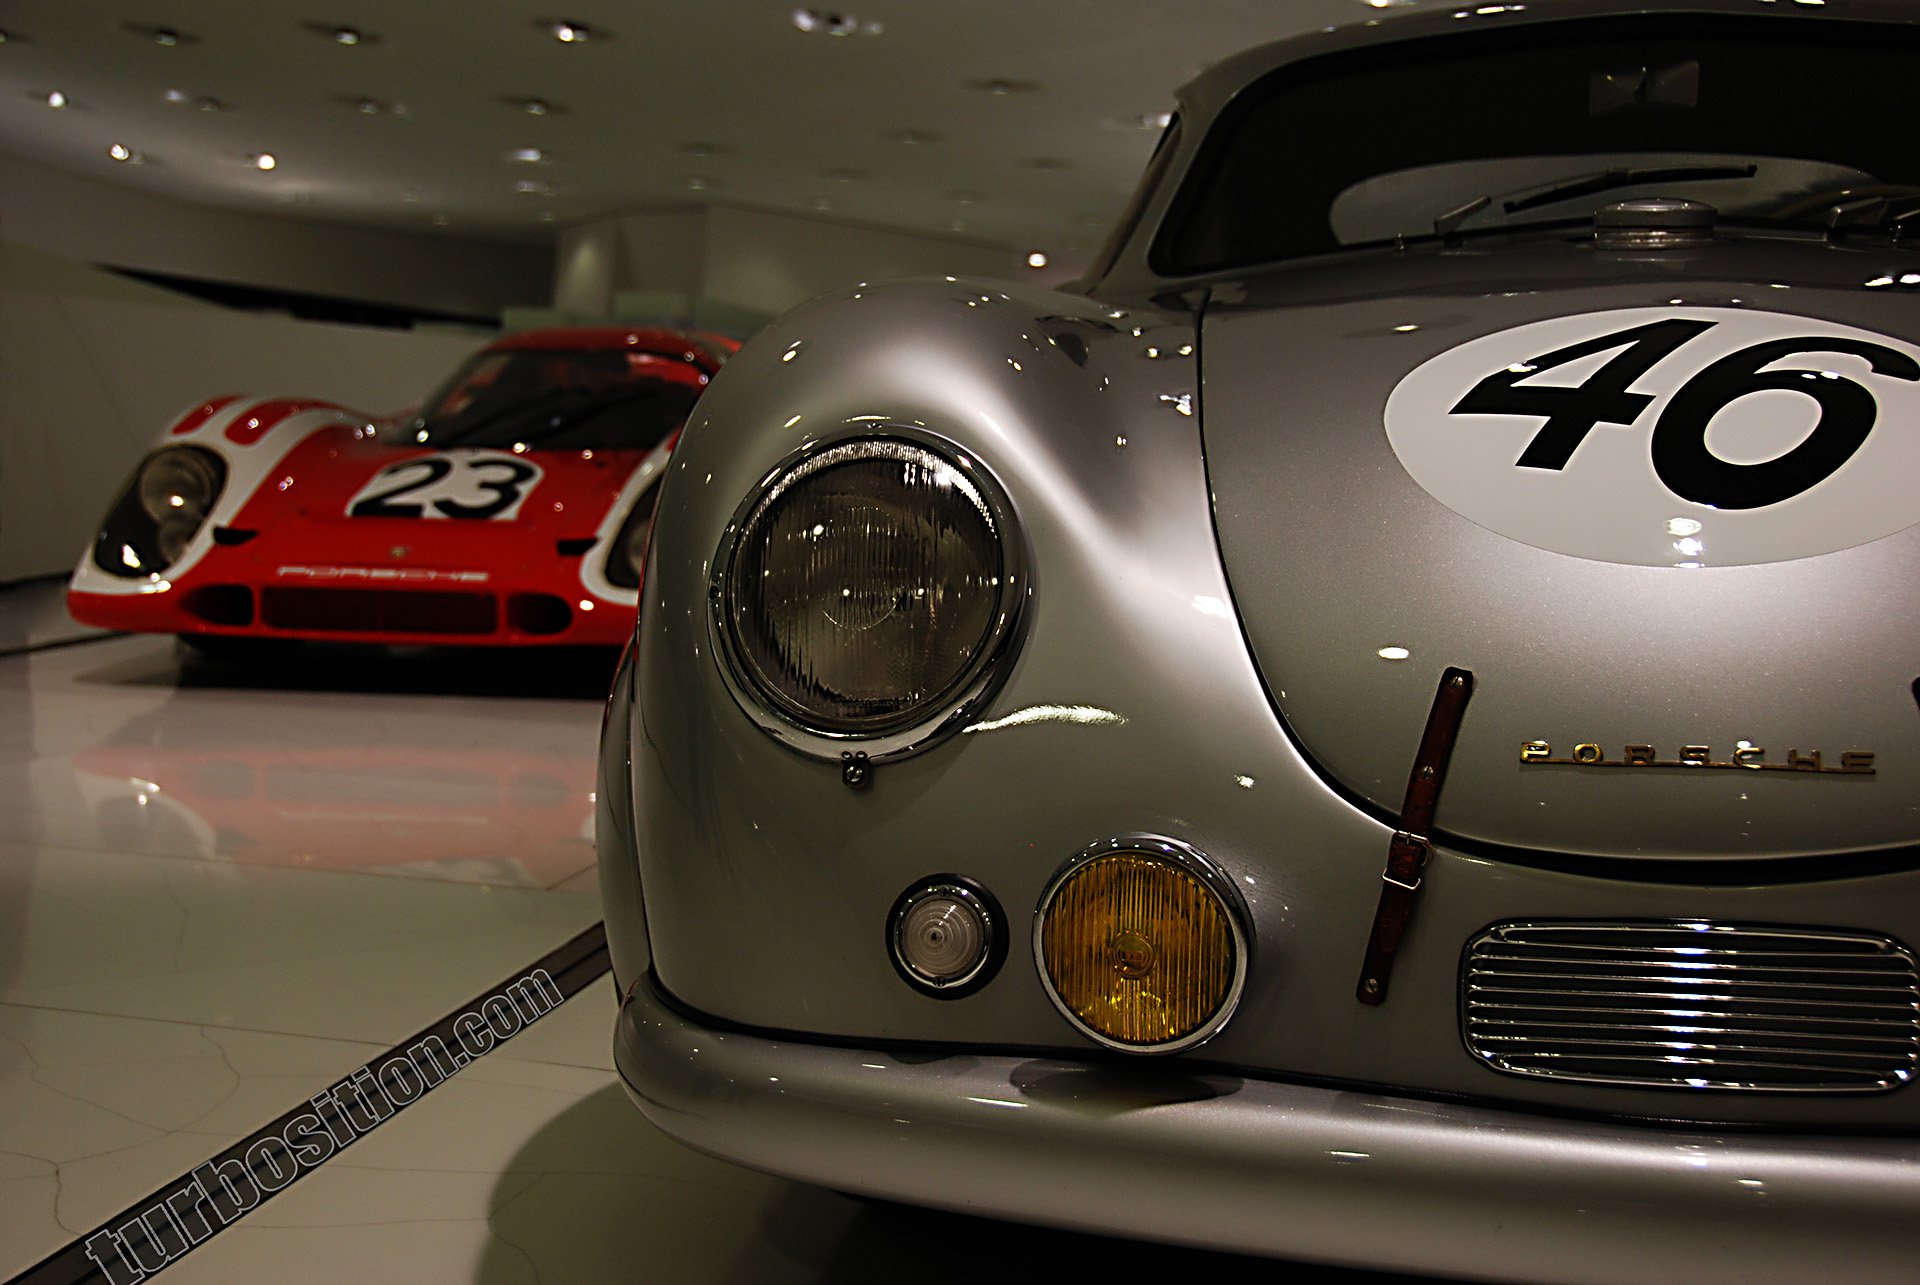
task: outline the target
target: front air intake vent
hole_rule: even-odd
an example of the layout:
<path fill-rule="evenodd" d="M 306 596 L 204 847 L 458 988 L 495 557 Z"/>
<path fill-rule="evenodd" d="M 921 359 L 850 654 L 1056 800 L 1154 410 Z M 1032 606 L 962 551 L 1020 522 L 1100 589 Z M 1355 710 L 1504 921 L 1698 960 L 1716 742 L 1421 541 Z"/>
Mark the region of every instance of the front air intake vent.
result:
<path fill-rule="evenodd" d="M 1898 1088 L 1920 1071 L 1920 978 L 1912 952 L 1892 939 L 1837 930 L 1764 927 L 1693 921 L 1508 923 L 1491 927 L 1469 943 L 1463 963 L 1461 1012 L 1468 1049 L 1496 1070 L 1521 1076 L 1632 1086 L 1771 1092 L 1877 1092 Z"/>

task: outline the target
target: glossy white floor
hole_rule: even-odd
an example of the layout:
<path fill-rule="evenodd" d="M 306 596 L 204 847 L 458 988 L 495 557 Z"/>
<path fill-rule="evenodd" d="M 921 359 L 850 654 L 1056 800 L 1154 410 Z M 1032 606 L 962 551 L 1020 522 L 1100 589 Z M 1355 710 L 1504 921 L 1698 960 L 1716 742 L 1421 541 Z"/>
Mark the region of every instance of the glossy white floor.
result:
<path fill-rule="evenodd" d="M 29 1267 L 598 921 L 588 798 L 606 663 L 569 656 L 534 671 L 521 659 L 316 651 L 291 664 L 220 666 L 181 660 L 170 638 L 85 636 L 61 611 L 57 584 L 0 589 L 0 1280 Z M 706 1160 L 657 1135 L 624 1099 L 609 1060 L 612 984 L 605 977 L 166 1269 L 168 1281 L 408 1280 L 418 1282 L 970 1280 L 1069 1254 L 1079 1273 L 1268 1280 L 1281 1265 L 1054 1233 L 853 1201 Z"/>

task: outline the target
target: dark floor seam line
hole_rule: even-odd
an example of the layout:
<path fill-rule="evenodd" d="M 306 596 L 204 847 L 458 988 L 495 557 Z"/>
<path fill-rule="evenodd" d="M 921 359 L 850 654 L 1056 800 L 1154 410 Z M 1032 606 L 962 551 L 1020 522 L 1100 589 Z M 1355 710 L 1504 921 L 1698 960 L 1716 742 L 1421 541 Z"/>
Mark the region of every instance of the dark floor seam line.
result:
<path fill-rule="evenodd" d="M 41 652 L 74 647 L 130 636 L 126 631 L 111 631 L 78 637 L 51 640 L 46 642 L 0 650 L 0 660 L 9 659 Z"/>
<path fill-rule="evenodd" d="M 95 1282 L 139 1285 L 331 1158 L 462 1069 L 606 974 L 610 968 L 604 925 L 600 922 L 385 1052 L 314 1097 L 293 1108 L 14 1277 L 6 1285 L 78 1285 Z"/>

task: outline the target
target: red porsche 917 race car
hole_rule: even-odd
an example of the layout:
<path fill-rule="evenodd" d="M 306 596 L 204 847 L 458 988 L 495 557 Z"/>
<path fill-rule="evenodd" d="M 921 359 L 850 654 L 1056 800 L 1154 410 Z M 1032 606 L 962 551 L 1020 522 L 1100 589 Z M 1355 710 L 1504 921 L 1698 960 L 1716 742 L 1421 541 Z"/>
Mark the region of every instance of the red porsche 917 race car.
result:
<path fill-rule="evenodd" d="M 649 520 L 667 457 L 695 400 L 736 342 L 722 337 L 620 327 L 546 329 L 504 337 L 476 353 L 419 411 L 382 422 L 325 401 L 224 396 L 189 409 L 133 471 L 69 582 L 69 611 L 84 623 L 120 630 L 173 633 L 208 651 L 265 638 L 399 644 L 621 645 L 631 634 Z"/>

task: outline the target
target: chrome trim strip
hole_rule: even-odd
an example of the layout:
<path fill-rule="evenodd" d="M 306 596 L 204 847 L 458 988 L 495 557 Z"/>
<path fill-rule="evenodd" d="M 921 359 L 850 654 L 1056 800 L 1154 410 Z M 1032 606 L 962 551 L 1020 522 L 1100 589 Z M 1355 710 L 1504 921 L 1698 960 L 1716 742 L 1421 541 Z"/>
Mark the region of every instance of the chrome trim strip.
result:
<path fill-rule="evenodd" d="M 1160 836 L 1138 833 L 1113 836 L 1088 846 L 1064 863 L 1047 885 L 1036 904 L 1031 939 L 1033 961 L 1042 986 L 1052 1004 L 1077 1032 L 1105 1048 L 1136 1055 L 1164 1055 L 1186 1051 L 1202 1045 L 1223 1030 L 1237 1008 L 1251 963 L 1252 940 L 1246 908 L 1231 878 L 1211 859 L 1188 844 Z M 1084 1024 L 1057 992 L 1044 964 L 1043 937 L 1047 913 L 1060 887 L 1075 870 L 1098 857 L 1124 852 L 1160 858 L 1196 877 L 1219 902 L 1231 930 L 1234 953 L 1234 973 L 1226 995 L 1214 1016 L 1191 1035 L 1175 1041 L 1154 1045 L 1129 1044 L 1106 1037 Z"/>

